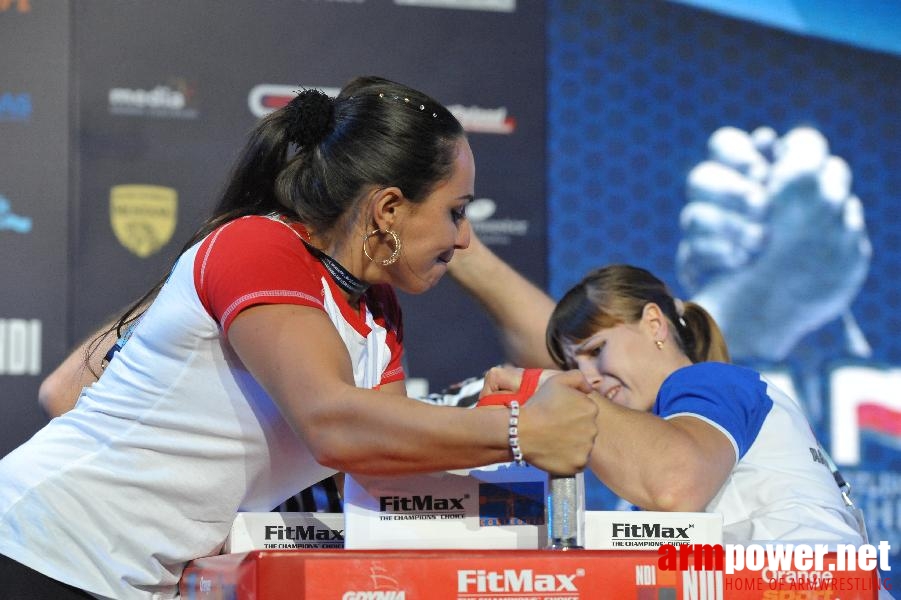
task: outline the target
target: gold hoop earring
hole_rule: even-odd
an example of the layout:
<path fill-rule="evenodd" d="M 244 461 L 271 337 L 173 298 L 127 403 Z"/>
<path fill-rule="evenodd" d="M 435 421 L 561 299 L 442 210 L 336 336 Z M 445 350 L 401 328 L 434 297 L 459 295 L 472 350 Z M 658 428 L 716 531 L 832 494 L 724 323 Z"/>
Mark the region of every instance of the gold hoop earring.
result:
<path fill-rule="evenodd" d="M 662 340 L 655 340 L 655 343 L 658 349 L 662 350 L 664 345 L 664 341 Z"/>
<path fill-rule="evenodd" d="M 363 250 L 364 254 L 370 261 L 375 262 L 383 266 L 388 266 L 396 262 L 400 255 L 402 244 L 400 237 L 396 232 L 390 229 L 384 230 L 376 229 L 363 236 Z M 393 239 L 394 245 L 394 249 L 392 253 L 387 259 L 381 260 L 375 260 L 370 253 L 368 247 L 368 242 L 370 238 L 380 234 L 390 235 Z"/>

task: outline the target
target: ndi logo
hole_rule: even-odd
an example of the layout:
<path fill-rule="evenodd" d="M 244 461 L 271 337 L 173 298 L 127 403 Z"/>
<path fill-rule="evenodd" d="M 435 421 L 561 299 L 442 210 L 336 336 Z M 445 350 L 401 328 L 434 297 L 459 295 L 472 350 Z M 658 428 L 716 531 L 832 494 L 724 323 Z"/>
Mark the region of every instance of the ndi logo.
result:
<path fill-rule="evenodd" d="M 14 319 L 0 319 L 0 375 L 38 375 L 41 370 L 41 356 L 42 322 L 37 319 Z"/>

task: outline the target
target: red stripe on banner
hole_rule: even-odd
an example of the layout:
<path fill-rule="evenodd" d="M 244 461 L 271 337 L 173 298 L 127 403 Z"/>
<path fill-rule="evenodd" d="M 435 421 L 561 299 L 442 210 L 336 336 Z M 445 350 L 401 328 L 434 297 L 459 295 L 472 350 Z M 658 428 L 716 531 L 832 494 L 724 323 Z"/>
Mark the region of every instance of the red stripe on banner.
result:
<path fill-rule="evenodd" d="M 865 403 L 858 406 L 858 422 L 860 427 L 876 431 L 880 433 L 901 437 L 901 411 L 896 411 L 877 404 L 869 403 Z"/>
<path fill-rule="evenodd" d="M 267 95 L 262 98 L 261 102 L 262 106 L 268 109 L 278 109 L 288 104 L 293 98 L 293 96 L 285 96 Z"/>

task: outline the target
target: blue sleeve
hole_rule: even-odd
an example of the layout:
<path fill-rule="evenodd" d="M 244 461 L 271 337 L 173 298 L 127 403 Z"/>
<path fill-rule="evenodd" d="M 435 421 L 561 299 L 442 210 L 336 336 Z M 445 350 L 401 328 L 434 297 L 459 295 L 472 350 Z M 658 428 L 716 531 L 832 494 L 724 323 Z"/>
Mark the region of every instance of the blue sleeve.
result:
<path fill-rule="evenodd" d="M 766 384 L 755 371 L 729 364 L 708 362 L 695 364 L 678 370 L 669 376 L 661 387 L 654 409 L 655 414 L 665 419 L 680 415 L 696 416 L 722 430 L 734 443 L 738 459 L 742 458 L 754 442 L 773 403 L 766 391 Z"/>

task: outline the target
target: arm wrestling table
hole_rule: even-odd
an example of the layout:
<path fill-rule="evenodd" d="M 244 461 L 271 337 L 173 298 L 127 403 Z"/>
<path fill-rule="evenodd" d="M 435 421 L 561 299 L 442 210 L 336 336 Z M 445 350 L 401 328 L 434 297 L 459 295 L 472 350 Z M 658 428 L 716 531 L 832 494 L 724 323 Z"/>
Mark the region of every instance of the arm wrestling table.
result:
<path fill-rule="evenodd" d="M 182 598 L 212 600 L 634 600 L 876 600 L 879 582 L 876 571 L 757 571 L 741 570 L 728 575 L 722 571 L 661 570 L 657 552 L 606 550 L 378 550 L 255 550 L 249 552 L 219 555 L 195 560 L 185 569 L 179 588 Z"/>

